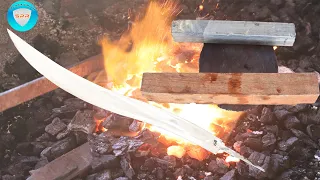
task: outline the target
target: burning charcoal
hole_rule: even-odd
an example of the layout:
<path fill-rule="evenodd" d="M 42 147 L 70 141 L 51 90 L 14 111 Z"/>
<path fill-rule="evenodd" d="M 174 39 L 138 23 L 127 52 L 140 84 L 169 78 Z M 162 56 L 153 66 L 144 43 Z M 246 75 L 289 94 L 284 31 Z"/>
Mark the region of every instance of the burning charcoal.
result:
<path fill-rule="evenodd" d="M 284 156 L 277 154 L 272 154 L 271 157 L 271 168 L 273 172 L 274 173 L 276 174 L 281 171 L 289 167 L 289 165 L 290 161 L 288 156 Z"/>
<path fill-rule="evenodd" d="M 259 119 L 262 123 L 267 124 L 272 123 L 274 118 L 274 114 L 272 113 L 271 109 L 270 109 L 266 107 L 264 107 L 262 111 L 262 113 L 260 119 Z"/>
<path fill-rule="evenodd" d="M 74 148 L 76 147 L 76 142 L 74 137 L 69 137 L 67 138 L 57 142 L 51 146 L 52 147 L 47 148 L 41 152 L 42 155 L 48 158 L 49 161 L 58 157 L 70 151 Z"/>
<path fill-rule="evenodd" d="M 284 126 L 288 129 L 290 129 L 294 128 L 299 127 L 300 123 L 300 121 L 294 116 L 290 116 L 292 115 L 288 116 L 284 122 Z"/>
<path fill-rule="evenodd" d="M 222 177 L 221 176 L 220 180 L 236 180 L 236 173 L 235 169 L 233 170 L 232 170 L 228 172 Z"/>
<path fill-rule="evenodd" d="M 116 139 L 108 134 L 106 133 L 101 133 L 101 134 L 97 136 L 91 135 L 88 136 L 89 142 L 91 149 L 92 152 L 95 153 L 102 155 L 106 154 L 111 153 L 113 149 L 112 148 L 113 143 L 116 142 Z"/>
<path fill-rule="evenodd" d="M 193 171 L 188 165 L 184 165 L 183 167 L 177 169 L 174 173 L 174 174 L 177 179 L 180 175 L 180 177 L 184 177 L 192 175 Z"/>
<path fill-rule="evenodd" d="M 53 112 L 56 113 L 64 113 L 75 112 L 82 109 L 86 108 L 89 105 L 86 102 L 81 100 L 77 98 L 71 98 L 64 101 L 64 106 L 61 106 L 63 107 L 53 109 Z"/>
<path fill-rule="evenodd" d="M 54 118 L 51 124 L 50 124 L 45 127 L 45 131 L 50 134 L 50 135 L 55 136 L 59 133 L 67 128 L 66 124 L 63 123 L 60 119 L 61 118 L 56 117 L 58 118 Z"/>
<path fill-rule="evenodd" d="M 120 137 L 116 143 L 112 146 L 114 154 L 117 156 L 119 156 L 125 154 L 127 152 L 133 152 L 137 150 L 142 144 L 145 144 L 142 141 L 135 139 L 127 137 Z"/>
<path fill-rule="evenodd" d="M 300 131 L 296 129 L 291 129 L 291 132 L 297 137 L 302 140 L 303 140 L 303 142 L 310 146 L 312 146 L 312 147 L 317 149 L 319 148 L 317 144 L 311 139 L 310 138 L 310 137 L 301 131 Z"/>
<path fill-rule="evenodd" d="M 49 163 L 48 159 L 45 157 L 44 157 L 40 158 L 40 159 L 37 164 L 36 164 L 34 168 L 35 170 L 40 168 L 44 166 Z"/>
<path fill-rule="evenodd" d="M 266 171 L 264 172 L 252 166 L 249 166 L 249 175 L 258 179 L 265 178 L 268 174 L 268 173 L 270 166 L 270 157 L 258 152 L 253 152 L 248 159 L 250 161 L 254 164 L 259 166 L 263 168 Z"/>
<path fill-rule="evenodd" d="M 248 138 L 244 141 L 244 145 L 245 145 L 250 148 L 257 151 L 261 151 L 263 148 L 263 144 L 261 140 L 261 138 Z"/>
<path fill-rule="evenodd" d="M 92 172 L 94 173 L 100 171 L 104 169 L 108 169 L 120 167 L 120 163 L 118 158 L 116 156 L 112 155 L 101 155 L 103 156 L 93 157 L 91 164 Z"/>
<path fill-rule="evenodd" d="M 143 123 L 141 121 L 135 120 L 134 120 L 129 127 L 129 131 L 132 132 L 136 132 L 140 131 L 141 127 Z"/>
<path fill-rule="evenodd" d="M 308 125 L 307 128 L 307 132 L 310 137 L 314 140 L 316 140 L 320 139 L 320 125 Z"/>
<path fill-rule="evenodd" d="M 213 173 L 224 174 L 228 172 L 229 164 L 224 161 L 223 159 L 217 158 L 216 160 L 212 160 L 208 165 L 208 171 L 212 172 Z"/>
<path fill-rule="evenodd" d="M 119 129 L 128 131 L 129 129 L 130 124 L 133 122 L 133 119 L 113 113 L 114 114 L 112 114 L 106 118 L 104 122 L 102 122 L 102 126 L 107 129 Z"/>
<path fill-rule="evenodd" d="M 290 138 L 286 141 L 280 141 L 278 144 L 278 146 L 279 150 L 284 151 L 290 150 L 299 140 L 297 137 L 292 137 Z"/>
<path fill-rule="evenodd" d="M 90 134 L 94 132 L 96 125 L 96 124 L 93 118 L 93 111 L 89 110 L 84 110 L 86 111 L 77 111 L 77 112 L 72 120 L 68 126 L 68 129 L 71 131 L 81 131 L 87 134 Z"/>
<path fill-rule="evenodd" d="M 233 148 L 238 152 L 240 152 L 240 147 L 242 146 L 243 142 L 242 141 L 238 141 L 234 143 Z"/>
<path fill-rule="evenodd" d="M 145 129 L 135 138 L 138 139 L 144 142 L 145 143 L 147 143 L 151 145 L 157 145 L 158 143 L 158 139 L 160 135 L 157 133 L 152 132 L 148 129 Z"/>
<path fill-rule="evenodd" d="M 128 153 L 122 156 L 121 157 L 120 163 L 121 167 L 125 174 L 128 178 L 132 179 L 135 174 L 135 172 L 131 165 L 131 158 L 129 154 Z"/>
<path fill-rule="evenodd" d="M 208 158 L 210 154 L 208 151 L 199 146 L 191 146 L 187 148 L 187 153 L 189 156 L 190 157 L 199 160 L 197 161 L 202 161 Z"/>
<path fill-rule="evenodd" d="M 134 152 L 134 156 L 137 157 L 143 157 L 148 156 L 151 150 L 151 146 L 148 144 L 144 144 L 142 145 Z"/>
<path fill-rule="evenodd" d="M 270 146 L 274 144 L 275 144 L 276 140 L 277 142 L 275 135 L 271 133 L 267 133 L 267 134 L 263 136 L 261 140 L 262 140 L 263 146 L 265 148 Z"/>

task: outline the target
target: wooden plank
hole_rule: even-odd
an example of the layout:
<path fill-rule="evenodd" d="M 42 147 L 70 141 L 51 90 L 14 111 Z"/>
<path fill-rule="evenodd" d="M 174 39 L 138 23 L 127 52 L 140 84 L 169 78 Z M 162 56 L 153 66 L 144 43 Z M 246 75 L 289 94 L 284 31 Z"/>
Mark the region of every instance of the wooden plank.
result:
<path fill-rule="evenodd" d="M 269 46 L 293 46 L 296 37 L 295 26 L 293 23 L 262 22 L 244 21 L 231 21 L 209 20 L 177 20 L 172 22 L 172 36 L 176 42 L 184 42 L 207 43 L 234 44 L 268 45 Z"/>
<path fill-rule="evenodd" d="M 274 73 L 144 73 L 143 77 L 141 90 L 144 97 L 151 101 L 163 103 L 177 103 L 222 104 L 241 104 L 264 105 L 272 105 L 289 104 L 291 105 L 316 102 L 319 95 L 319 89 L 317 77 L 316 73 L 290 73 L 286 74 Z"/>
<path fill-rule="evenodd" d="M 0 112 L 1 112 L 15 106 L 27 101 L 44 94 L 58 88 L 58 87 L 44 77 L 40 77 L 42 78 L 39 78 L 9 90 L 4 92 L 0 93 Z M 78 75 L 83 77 L 102 68 L 103 68 L 103 59 L 102 55 L 98 55 L 89 58 L 69 68 L 69 70 Z"/>

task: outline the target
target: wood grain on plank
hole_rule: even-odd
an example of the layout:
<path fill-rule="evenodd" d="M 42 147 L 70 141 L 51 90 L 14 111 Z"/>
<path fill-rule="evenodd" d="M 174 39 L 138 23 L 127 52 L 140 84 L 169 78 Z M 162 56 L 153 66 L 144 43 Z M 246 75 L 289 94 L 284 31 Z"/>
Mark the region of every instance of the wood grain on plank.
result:
<path fill-rule="evenodd" d="M 141 90 L 144 97 L 151 101 L 162 103 L 179 103 L 183 104 L 187 103 L 210 104 L 238 104 L 273 105 L 288 104 L 293 105 L 307 103 L 314 103 L 317 99 L 319 95 L 319 88 L 316 73 L 290 73 L 286 74 L 274 73 L 144 73 L 143 77 Z"/>
<path fill-rule="evenodd" d="M 281 46 L 293 46 L 296 37 L 295 26 L 293 23 L 262 22 L 244 21 L 231 21 L 209 20 L 177 20 L 172 22 L 172 36 L 176 42 L 186 42 L 209 43 L 232 44 L 245 44 L 258 45 Z"/>

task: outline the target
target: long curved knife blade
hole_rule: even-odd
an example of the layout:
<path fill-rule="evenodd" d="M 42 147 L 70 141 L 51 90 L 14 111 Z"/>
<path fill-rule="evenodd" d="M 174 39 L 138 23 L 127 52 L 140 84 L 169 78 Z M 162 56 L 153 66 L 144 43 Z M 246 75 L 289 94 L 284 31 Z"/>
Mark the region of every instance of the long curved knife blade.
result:
<path fill-rule="evenodd" d="M 225 146 L 221 139 L 215 137 L 212 133 L 185 119 L 164 109 L 161 109 L 147 103 L 121 95 L 117 93 L 104 88 L 85 79 L 69 71 L 56 63 L 35 49 L 7 28 L 9 35 L 15 46 L 23 57 L 40 73 L 57 86 L 69 93 L 83 100 L 96 106 L 118 114 L 143 121 L 152 125 L 163 129 L 173 134 L 194 144 L 198 145 L 215 154 L 219 152 L 225 152 L 263 171 L 265 170 L 258 166 L 254 165 L 249 161 L 239 154 L 231 149 Z"/>

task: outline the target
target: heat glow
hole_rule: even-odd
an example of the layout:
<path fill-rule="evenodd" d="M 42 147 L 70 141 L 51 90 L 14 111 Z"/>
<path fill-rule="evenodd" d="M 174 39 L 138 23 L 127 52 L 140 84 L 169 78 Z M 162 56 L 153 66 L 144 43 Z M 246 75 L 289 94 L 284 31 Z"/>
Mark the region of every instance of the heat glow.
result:
<path fill-rule="evenodd" d="M 146 101 L 140 94 L 139 89 L 141 85 L 142 76 L 144 72 L 198 72 L 198 60 L 203 44 L 189 43 L 175 43 L 171 36 L 171 22 L 180 11 L 178 4 L 168 1 L 161 3 L 155 1 L 151 1 L 143 16 L 139 15 L 130 28 L 118 41 L 112 42 L 106 36 L 101 42 L 105 64 L 105 72 L 106 76 L 97 76 L 95 82 L 121 94 L 145 101 Z M 187 105 L 169 103 L 165 104 L 161 104 L 154 102 L 148 102 L 154 105 L 163 108 L 169 109 L 191 121 L 195 122 L 200 126 L 211 131 L 217 136 L 222 137 L 224 133 L 232 130 L 231 128 L 235 119 L 243 114 L 240 112 L 232 112 L 221 109 L 214 105 L 185 104 Z M 148 125 L 146 126 L 149 130 L 160 132 L 162 136 L 159 141 L 168 145 L 168 154 L 181 157 L 187 153 L 197 159 L 202 160 L 208 157 L 207 156 L 204 149 L 190 148 L 192 145 L 184 141 L 161 129 Z M 196 149 L 201 155 L 195 154 L 195 152 L 190 152 L 190 149 Z M 174 144 L 178 144 L 178 146 L 171 146 Z"/>

